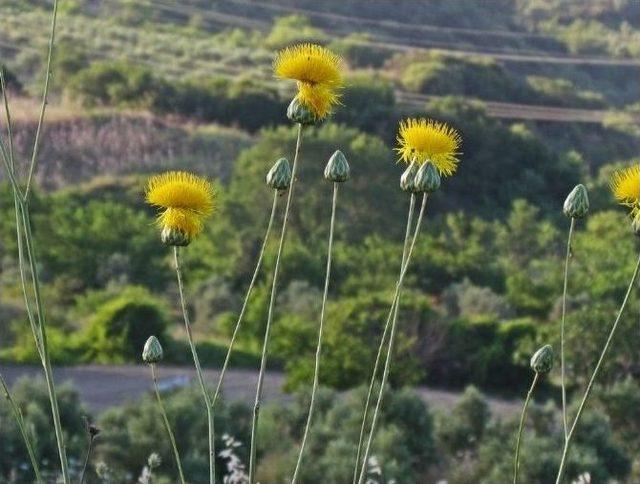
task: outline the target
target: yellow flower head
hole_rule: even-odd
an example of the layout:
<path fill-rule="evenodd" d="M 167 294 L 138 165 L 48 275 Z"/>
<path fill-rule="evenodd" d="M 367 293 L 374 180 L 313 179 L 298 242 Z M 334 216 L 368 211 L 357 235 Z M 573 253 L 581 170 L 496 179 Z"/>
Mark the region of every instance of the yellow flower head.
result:
<path fill-rule="evenodd" d="M 313 85 L 299 83 L 298 97 L 301 102 L 310 109 L 313 114 L 319 119 L 323 119 L 331 113 L 335 105 L 340 104 L 339 98 L 340 96 L 333 86 L 328 86 L 320 84 Z"/>
<path fill-rule="evenodd" d="M 631 215 L 637 215 L 640 211 L 640 163 L 618 171 L 613 174 L 610 184 L 612 192 L 619 203 L 631 208 Z"/>
<path fill-rule="evenodd" d="M 409 163 L 414 160 L 420 164 L 430 160 L 442 175 L 449 176 L 456 171 L 460 153 L 461 137 L 457 131 L 448 125 L 434 120 L 421 118 L 417 119 L 410 118 L 400 122 L 398 140 L 399 145 L 396 149 L 400 156 L 400 160 Z"/>
<path fill-rule="evenodd" d="M 342 58 L 324 47 L 313 44 L 305 43 L 286 48 L 279 52 L 274 60 L 273 67 L 276 76 L 285 79 L 297 80 L 299 100 L 312 111 L 316 118 L 322 119 L 331 113 L 334 106 L 339 104 L 340 90 L 343 86 L 344 82 L 342 74 L 344 63 Z"/>
<path fill-rule="evenodd" d="M 296 80 L 300 82 L 313 85 L 318 84 L 329 85 L 340 87 L 343 82 L 342 75 L 343 61 L 340 56 L 319 45 L 305 43 L 286 48 L 280 51 L 274 60 L 273 67 L 276 76 L 282 78 Z"/>
<path fill-rule="evenodd" d="M 176 230 L 191 238 L 200 233 L 203 227 L 203 220 L 213 213 L 215 192 L 212 184 L 205 179 L 189 173 L 173 171 L 151 177 L 146 188 L 146 200 L 149 204 L 163 209 L 158 218 L 158 223 L 162 228 Z"/>

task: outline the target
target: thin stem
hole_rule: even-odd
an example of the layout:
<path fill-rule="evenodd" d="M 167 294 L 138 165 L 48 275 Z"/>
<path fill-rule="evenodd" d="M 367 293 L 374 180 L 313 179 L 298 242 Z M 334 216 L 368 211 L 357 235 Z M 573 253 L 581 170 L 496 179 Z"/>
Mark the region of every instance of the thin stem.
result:
<path fill-rule="evenodd" d="M 516 447 L 515 452 L 514 475 L 513 483 L 517 484 L 519 467 L 519 459 L 521 440 L 522 435 L 528 407 L 531 398 L 539 378 L 539 373 L 536 371 L 530 388 L 526 396 L 523 407 L 517 436 Z"/>
<path fill-rule="evenodd" d="M 5 113 L 7 124 L 7 136 L 9 144 L 9 162 L 12 170 L 15 174 L 15 156 L 13 142 L 13 136 L 12 121 L 11 114 L 9 106 L 7 90 L 7 85 L 4 74 L 4 70 L 0 65 L 0 87 L 2 90 Z"/>
<path fill-rule="evenodd" d="M 51 25 L 45 76 L 43 91 L 42 101 L 39 118 L 35 136 L 31 161 L 24 196 L 24 202 L 28 200 L 30 188 L 36 165 L 39 148 L 39 144 L 43 122 L 48 101 L 48 97 L 51 74 L 51 66 L 52 56 L 55 38 L 58 4 L 58 0 L 54 0 L 53 5 L 52 20 Z"/>
<path fill-rule="evenodd" d="M 57 444 L 64 484 L 69 484 L 70 480 L 63 432 L 60 420 L 60 415 L 59 408 L 55 386 L 46 333 L 46 321 L 43 301 L 40 288 L 40 284 L 37 267 L 35 251 L 33 245 L 33 237 L 31 229 L 30 215 L 28 209 L 22 204 L 22 221 L 25 234 L 25 242 L 28 259 L 30 266 L 34 295 L 39 322 L 40 339 L 42 350 L 42 361 L 51 407 Z"/>
<path fill-rule="evenodd" d="M 272 226 L 279 196 L 279 192 L 275 189 L 273 202 L 270 217 L 258 257 L 252 278 L 245 296 L 242 307 L 231 338 L 228 349 L 220 374 L 213 398 L 213 405 L 215 405 L 223 385 L 224 379 L 236 338 L 239 332 L 241 325 L 248 303 L 251 294 L 261 267 L 262 262 L 266 246 L 268 241 Z"/>
<path fill-rule="evenodd" d="M 260 368 L 258 376 L 252 420 L 251 438 L 249 462 L 249 484 L 255 483 L 257 436 L 257 426 L 262 398 L 262 391 L 267 359 L 267 350 L 272 322 L 276 295 L 277 283 L 281 258 L 285 239 L 288 219 L 294 192 L 302 134 L 302 125 L 299 123 L 292 172 L 292 176 L 286 203 L 274 269 L 273 276 L 268 314 L 263 343 Z"/>
<path fill-rule="evenodd" d="M 395 298 L 392 302 L 385 325 L 376 357 L 365 403 L 363 417 L 360 431 L 353 476 L 353 484 L 356 484 L 358 476 L 358 471 L 366 427 L 369 407 L 375 384 L 386 339 L 396 304 Z M 400 274 L 402 274 L 406 261 L 407 252 L 410 244 L 410 239 L 412 223 L 415 206 L 415 194 L 411 194 L 406 227 L 401 265 Z"/>
<path fill-rule="evenodd" d="M 309 433 L 315 408 L 317 390 L 319 385 L 319 377 L 323 335 L 324 329 L 325 313 L 331 273 L 332 253 L 334 234 L 336 208 L 339 183 L 333 182 L 333 194 L 328 247 L 324 289 L 322 301 L 317 345 L 315 359 L 315 364 L 313 382 L 308 415 L 297 461 L 292 480 L 292 484 L 296 482 L 301 465 L 305 447 Z"/>
<path fill-rule="evenodd" d="M 369 456 L 377 422 L 379 417 L 380 410 L 388 377 L 397 327 L 398 312 L 394 310 L 394 314 L 391 326 L 389 341 L 381 383 L 375 409 L 372 419 L 371 427 L 362 462 L 361 470 L 358 482 L 362 483 L 365 477 L 367 461 Z M 412 253 L 417 239 L 427 202 L 428 194 L 424 193 L 420 211 L 416 222 L 415 233 L 408 251 L 406 261 L 397 283 L 394 298 L 397 307 L 400 303 L 400 297 L 405 275 L 410 263 Z"/>
<path fill-rule="evenodd" d="M 83 466 L 80 477 L 79 484 L 83 484 L 85 480 L 86 471 L 93 447 L 93 443 L 95 436 L 89 434 L 89 438 L 87 452 L 84 461 Z"/>
<path fill-rule="evenodd" d="M 174 245 L 174 259 L 178 285 L 181 305 L 188 341 L 191 351 L 198 379 L 207 411 L 208 427 L 209 457 L 210 470 L 209 475 L 210 484 L 215 484 L 215 437 L 213 407 L 206 386 L 192 334 L 189 316 L 186 304 L 178 247 Z"/>
<path fill-rule="evenodd" d="M 556 484 L 560 484 L 562 479 L 571 442 L 580 419 L 592 390 L 595 381 L 598 375 L 605 357 L 608 351 L 614 337 L 622 315 L 627 303 L 640 269 L 640 255 L 638 260 L 626 293 L 616 318 L 592 375 L 590 379 L 584 395 L 579 406 L 577 413 L 572 425 L 565 443 L 556 481 Z"/>
<path fill-rule="evenodd" d="M 43 481 L 41 476 L 38 462 L 35 456 L 35 453 L 27 432 L 23 416 L 17 404 L 11 395 L 8 387 L 4 378 L 0 374 L 0 387 L 14 414 L 14 417 L 24 441 L 34 471 L 36 482 L 41 484 Z"/>
<path fill-rule="evenodd" d="M 23 239 L 20 220 L 21 220 L 21 212 L 22 208 L 21 201 L 18 194 L 14 190 L 14 203 L 16 222 L 16 232 L 18 251 L 18 257 L 19 271 L 21 280 L 21 284 L 26 311 L 40 360 L 44 362 L 44 357 L 40 335 L 39 325 L 36 321 L 28 294 L 26 274 L 24 267 L 25 265 Z"/>
<path fill-rule="evenodd" d="M 173 432 L 158 388 L 156 369 L 156 365 L 152 363 L 150 365 L 155 393 L 158 404 L 164 423 L 167 432 L 170 440 L 179 475 L 181 484 L 185 484 L 185 480 L 182 467 L 181 460 Z"/>
<path fill-rule="evenodd" d="M 565 442 L 568 436 L 567 412 L 566 397 L 565 370 L 565 330 L 566 310 L 567 292 L 568 282 L 569 264 L 572 254 L 571 242 L 575 224 L 575 218 L 572 217 L 571 220 L 567 242 L 564 275 L 562 303 L 561 332 L 561 349 L 560 353 L 561 365 L 561 378 L 562 400 L 562 409 L 563 423 Z"/>

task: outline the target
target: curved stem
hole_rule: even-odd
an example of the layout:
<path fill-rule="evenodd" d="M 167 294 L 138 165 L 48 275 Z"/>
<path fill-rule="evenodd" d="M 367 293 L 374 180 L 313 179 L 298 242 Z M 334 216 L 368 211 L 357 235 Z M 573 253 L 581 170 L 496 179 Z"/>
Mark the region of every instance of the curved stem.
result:
<path fill-rule="evenodd" d="M 565 331 L 566 309 L 567 292 L 568 282 L 569 264 L 572 254 L 571 242 L 575 224 L 575 218 L 571 218 L 571 220 L 567 242 L 564 275 L 562 303 L 561 332 L 561 349 L 560 353 L 561 361 L 561 378 L 562 400 L 562 409 L 563 423 L 565 442 L 568 436 L 567 412 L 566 397 L 565 370 L 565 352 L 564 348 L 565 344 Z"/>
<path fill-rule="evenodd" d="M 185 479 L 183 473 L 180 456 L 177 447 L 174 435 L 170 425 L 166 411 L 158 388 L 155 364 L 150 364 L 154 388 L 155 393 L 159 408 L 161 412 L 166 430 L 169 436 L 180 479 L 181 484 L 185 484 Z"/>
<path fill-rule="evenodd" d="M 275 302 L 278 276 L 280 264 L 286 233 L 288 219 L 294 191 L 302 133 L 302 125 L 299 124 L 294 158 L 292 170 L 292 177 L 286 204 L 274 269 L 268 313 L 263 343 L 260 368 L 258 378 L 252 420 L 251 439 L 249 461 L 249 484 L 255 483 L 256 462 L 257 426 L 262 398 L 262 391 L 267 358 L 267 350 L 269 339 L 270 331 L 273 319 L 273 313 Z"/>
<path fill-rule="evenodd" d="M 51 66 L 52 56 L 55 38 L 58 4 L 58 0 L 53 0 L 53 8 L 48 51 L 43 92 L 41 108 L 36 132 L 31 160 L 28 176 L 23 198 L 26 203 L 29 197 L 29 193 L 36 165 L 39 149 L 39 144 L 43 122 L 48 101 L 48 97 L 51 74 Z"/>
<path fill-rule="evenodd" d="M 376 357 L 365 403 L 357 450 L 352 483 L 356 484 L 358 475 L 358 471 L 366 427 L 369 407 L 379 368 L 384 346 L 396 304 L 395 298 L 391 306 L 385 325 Z M 401 266 L 400 273 L 401 275 L 406 261 L 406 256 L 410 242 L 411 229 L 415 205 L 415 194 L 411 194 L 406 227 Z"/>
<path fill-rule="evenodd" d="M 515 453 L 514 472 L 514 476 L 513 483 L 517 484 L 519 467 L 519 459 L 521 440 L 522 435 L 528 407 L 531 398 L 539 378 L 539 374 L 540 373 L 536 372 L 533 379 L 531 386 L 527 394 L 524 402 L 518 430 Z"/>
<path fill-rule="evenodd" d="M 616 319 L 613 325 L 595 368 L 582 399 L 565 443 L 561 460 L 556 480 L 556 484 L 560 484 L 562 479 L 571 442 L 580 419 L 592 390 L 595 381 L 600 371 L 602 364 L 611 344 L 617 330 L 622 315 L 627 303 L 640 269 L 640 255 L 638 260 L 626 293 L 617 315 Z"/>
<path fill-rule="evenodd" d="M 36 482 L 39 484 L 43 482 L 38 464 L 33 447 L 28 435 L 24 422 L 23 416 L 17 404 L 11 395 L 8 387 L 4 378 L 0 374 L 0 387 L 14 414 L 14 417 L 24 441 L 34 471 Z"/>
<path fill-rule="evenodd" d="M 375 408 L 372 419 L 371 427 L 364 453 L 360 474 L 358 482 L 362 483 L 365 477 L 367 461 L 369 456 L 377 422 L 378 420 L 385 388 L 388 378 L 395 339 L 397 327 L 398 312 L 394 310 L 394 314 L 391 325 L 388 348 L 379 392 Z M 411 258 L 412 253 L 417 239 L 427 202 L 428 194 L 424 193 L 420 211 L 417 219 L 414 236 L 407 254 L 406 261 L 397 283 L 394 297 L 395 305 L 399 307 L 401 292 L 404 280 Z"/>
<path fill-rule="evenodd" d="M 209 458 L 209 480 L 210 484 L 215 484 L 215 436 L 213 407 L 206 386 L 199 360 L 192 334 L 190 321 L 184 293 L 184 287 L 180 262 L 178 246 L 174 246 L 174 259 L 178 285 L 182 312 L 188 341 L 190 347 L 199 384 L 201 389 L 207 412 L 208 428 Z"/>
<path fill-rule="evenodd" d="M 319 378 L 322 344 L 325 316 L 326 305 L 328 294 L 331 273 L 332 253 L 333 242 L 338 189 L 339 183 L 333 182 L 333 193 L 328 248 L 324 289 L 322 301 L 317 345 L 315 359 L 315 364 L 313 382 L 308 415 L 305 427 L 297 461 L 292 480 L 292 484 L 296 482 L 301 465 L 305 447 L 309 433 L 313 416 L 315 409 L 316 395 L 319 384 Z"/>
<path fill-rule="evenodd" d="M 255 267 L 253 275 L 244 299 L 243 304 L 230 340 L 229 346 L 221 371 L 212 402 L 214 406 L 220 394 L 233 348 L 247 307 L 249 299 L 258 276 L 261 266 L 265 250 L 272 226 L 279 196 L 278 190 L 275 190 L 274 197 L 270 217 Z"/>

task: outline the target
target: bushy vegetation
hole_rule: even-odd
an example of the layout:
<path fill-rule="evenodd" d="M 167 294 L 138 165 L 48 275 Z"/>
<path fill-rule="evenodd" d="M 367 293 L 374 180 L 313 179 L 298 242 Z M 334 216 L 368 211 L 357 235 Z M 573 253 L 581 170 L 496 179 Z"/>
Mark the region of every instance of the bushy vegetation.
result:
<path fill-rule="evenodd" d="M 429 408 L 415 392 L 396 389 L 387 395 L 382 426 L 374 445 L 374 454 L 380 470 L 369 467 L 370 477 L 382 482 L 412 483 L 442 479 L 459 484 L 500 482 L 511 470 L 515 415 L 499 418 L 492 414 L 486 396 L 470 386 L 451 409 Z M 154 472 L 157 482 L 171 482 L 175 473 L 169 443 L 165 437 L 156 405 L 149 394 L 136 403 L 106 411 L 94 423 L 100 429 L 88 473 L 88 479 L 97 480 L 96 469 L 112 482 L 136 480 L 151 453 L 158 453 L 163 463 Z M 588 415 L 570 469 L 572 475 L 588 473 L 599 482 L 614 479 L 632 479 L 630 457 L 640 444 L 637 435 L 627 424 L 636 421 L 638 384 L 627 379 L 599 398 L 598 405 L 612 417 L 610 422 L 595 411 Z M 308 449 L 315 457 L 300 478 L 305 482 L 315 482 L 318 475 L 335 482 L 347 482 L 352 476 L 364 392 L 361 387 L 344 398 L 326 388 L 319 393 L 319 409 Z M 301 393 L 289 407 L 271 404 L 265 409 L 261 426 L 259 479 L 264 482 L 279 482 L 287 477 L 296 455 L 300 426 L 306 416 L 307 398 Z M 207 478 L 207 450 L 201 435 L 207 431 L 196 389 L 189 388 L 165 394 L 168 416 L 181 431 L 177 434 L 177 446 L 183 450 L 185 470 L 195 483 Z M 556 449 L 561 438 L 558 417 L 551 404 L 538 404 L 532 410 L 522 464 L 522 480 L 527 483 L 542 484 L 553 480 L 558 457 Z M 39 430 L 49 425 L 48 402 L 42 381 L 23 380 L 15 385 L 15 399 L 24 405 L 26 418 L 37 436 L 49 435 Z M 2 475 L 7 476 L 15 472 L 28 479 L 22 465 L 28 462 L 12 417 L 0 406 L 0 423 L 3 429 L 2 454 L 12 458 L 3 460 Z M 81 453 L 86 438 L 82 418 L 86 411 L 78 402 L 78 396 L 68 387 L 61 387 L 60 398 L 65 409 L 64 422 L 69 430 L 69 452 Z M 216 425 L 222 435 L 230 432 L 239 443 L 248 441 L 250 410 L 241 403 L 219 406 L 216 416 Z M 53 439 L 40 439 L 36 450 L 42 459 L 54 462 L 56 457 Z M 233 449 L 240 459 L 246 462 L 247 448 L 243 446 Z M 218 465 L 224 469 L 225 459 L 218 456 Z M 217 448 L 225 448 L 221 437 Z M 623 431 L 621 440 L 614 437 Z"/>
<path fill-rule="evenodd" d="M 54 59 L 52 102 L 66 105 L 72 114 L 45 126 L 37 183 L 29 203 L 47 314 L 51 357 L 56 364 L 137 362 L 148 334 L 161 340 L 168 364 L 190 364 L 191 357 L 178 323 L 173 263 L 153 227 L 154 213 L 142 203 L 146 174 L 161 169 L 189 169 L 215 179 L 215 215 L 184 255 L 185 282 L 198 350 L 204 367 L 221 367 L 262 240 L 273 192 L 264 182 L 267 170 L 282 156 L 293 159 L 297 133 L 284 116 L 292 93 L 274 85 L 270 67 L 272 50 L 300 41 L 324 42 L 345 57 L 350 67 L 338 107 L 331 121 L 305 131 L 270 347 L 269 368 L 285 372 L 285 390 L 295 392 L 295 402 L 267 406 L 260 421 L 259 475 L 262 482 L 280 482 L 290 477 L 302 436 L 313 375 L 330 214 L 330 185 L 321 180 L 326 160 L 339 147 L 349 160 L 353 177 L 340 195 L 320 378 L 321 390 L 301 482 L 351 482 L 364 398 L 396 281 L 404 231 L 401 222 L 408 200 L 397 188 L 400 172 L 393 149 L 399 118 L 427 113 L 461 131 L 463 166 L 428 202 L 428 214 L 405 284 L 393 363 L 369 471 L 372 482 L 447 482 L 455 484 L 502 482 L 512 469 L 516 417 L 481 392 L 511 399 L 522 396 L 530 384 L 529 356 L 540 344 L 558 341 L 566 219 L 561 204 L 576 182 L 586 183 L 592 205 L 588 220 L 578 221 L 573 241 L 566 338 L 568 392 L 573 400 L 583 391 L 625 290 L 638 246 L 623 212 L 613 208 L 608 182 L 613 171 L 639 155 L 640 139 L 634 108 L 610 114 L 601 124 L 518 122 L 491 117 L 483 100 L 605 110 L 638 99 L 636 66 L 616 67 L 531 64 L 431 51 L 396 52 L 395 43 L 454 42 L 456 49 L 524 50 L 537 55 L 592 55 L 637 59 L 638 22 L 623 23 L 637 8 L 632 2 L 595 2 L 592 10 L 570 4 L 563 15 L 552 16 L 564 2 L 495 2 L 496 16 L 477 2 L 447 3 L 415 14 L 403 4 L 390 9 L 368 2 L 366 12 L 354 12 L 352 2 L 299 2 L 300 8 L 369 19 L 356 27 L 340 30 L 340 18 L 275 14 L 266 6 L 239 12 L 234 5 L 215 4 L 222 18 L 246 15 L 249 25 L 227 26 L 203 0 L 191 0 L 171 10 L 127 1 L 103 2 L 90 11 L 82 2 L 67 2 L 61 13 L 65 30 Z M 636 482 L 640 477 L 637 374 L 640 370 L 635 319 L 640 302 L 632 298 L 598 382 L 593 407 L 584 416 L 566 472 L 571 479 L 588 472 L 594 482 Z M 152 398 L 109 410 L 96 418 L 102 430 L 90 469 L 92 479 L 108 474 L 111 482 L 135 481 L 151 452 L 159 453 L 164 464 L 156 471 L 159 483 L 175 480 L 171 449 Z M 40 360 L 24 310 L 18 268 L 14 200 L 7 181 L 0 184 L 0 360 L 32 364 Z M 525 434 L 520 481 L 534 484 L 554 481 L 563 435 L 558 407 L 558 369 L 539 386 Z M 192 387 L 164 394 L 189 479 L 200 483 L 207 475 L 206 421 L 198 391 Z M 265 330 L 278 239 L 270 239 L 230 364 L 256 368 Z M 55 469 L 57 454 L 43 382 L 22 381 L 13 388 L 45 472 Z M 8 44 L 43 44 L 49 4 L 42 1 L 13 0 L 1 7 Z M 11 97 L 32 95 L 45 70 L 42 59 L 27 48 L 1 50 Z M 0 470 L 3 480 L 29 479 L 27 455 L 8 407 L 0 404 Z M 219 449 L 227 431 L 243 444 L 234 451 L 246 463 L 252 412 L 242 404 L 223 402 L 215 413 Z M 58 391 L 70 456 L 83 456 L 85 440 L 80 399 L 69 387 Z M 445 410 L 428 407 L 409 385 L 430 385 L 465 394 Z M 27 115 L 15 124 L 16 153 L 27 159 L 36 126 Z M 422 22 L 438 22 L 421 37 L 410 24 L 399 32 L 393 24 Z M 500 29 L 478 46 L 472 29 Z"/>

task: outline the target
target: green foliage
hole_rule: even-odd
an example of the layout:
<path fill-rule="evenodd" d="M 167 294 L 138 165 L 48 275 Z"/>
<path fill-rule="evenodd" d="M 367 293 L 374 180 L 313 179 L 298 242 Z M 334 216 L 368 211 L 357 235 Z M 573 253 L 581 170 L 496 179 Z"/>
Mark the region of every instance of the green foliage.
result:
<path fill-rule="evenodd" d="M 366 45 L 373 40 L 371 35 L 367 33 L 352 33 L 343 37 L 331 41 L 329 47 L 331 50 L 341 54 L 352 68 L 381 68 L 386 60 L 392 56 L 392 51 L 371 45 Z"/>
<path fill-rule="evenodd" d="M 301 15 L 290 15 L 275 19 L 271 30 L 265 40 L 267 46 L 274 49 L 278 49 L 294 43 L 305 42 L 319 43 L 327 38 L 323 31 L 312 26 L 308 18 Z"/>
<path fill-rule="evenodd" d="M 150 335 L 155 335 L 164 345 L 165 339 L 165 332 L 169 317 L 164 302 L 153 296 L 144 288 L 132 286 L 121 289 L 115 293 L 90 294 L 82 304 L 84 310 L 95 307 L 91 313 L 82 345 L 87 359 L 95 361 L 108 362 L 139 361 L 143 346 L 146 340 Z"/>
<path fill-rule="evenodd" d="M 59 467 L 58 453 L 54 435 L 52 431 L 53 426 L 50 403 L 45 383 L 42 379 L 32 379 L 24 378 L 17 381 L 12 388 L 12 396 L 23 413 L 25 424 L 34 447 L 34 451 L 44 473 L 58 472 Z M 0 427 L 2 431 L 0 442 L 0 480 L 4 482 L 31 482 L 32 476 L 31 466 L 23 440 L 10 408 L 3 400 L 0 404 Z M 80 455 L 84 452 L 86 445 L 83 417 L 88 415 L 86 408 L 81 404 L 78 394 L 67 384 L 57 385 L 57 393 L 60 410 L 60 419 L 65 432 L 65 442 L 68 455 Z"/>
<path fill-rule="evenodd" d="M 342 105 L 338 107 L 332 119 L 336 122 L 343 123 L 370 133 L 377 134 L 385 139 L 389 137 L 389 131 L 394 130 L 396 126 L 391 126 L 391 121 L 395 116 L 395 97 L 392 84 L 383 79 L 366 75 L 356 75 L 348 79 L 346 87 L 343 92 L 341 100 Z"/>
<path fill-rule="evenodd" d="M 531 95 L 531 91 L 517 79 L 510 74 L 500 65 L 493 61 L 480 58 L 470 60 L 438 54 L 430 54 L 423 59 L 409 64 L 402 74 L 402 83 L 407 90 L 433 95 L 450 95 L 455 94 L 496 101 L 524 101 Z"/>
<path fill-rule="evenodd" d="M 102 415 L 99 423 L 103 431 L 100 436 L 93 462 L 103 460 L 109 465 L 114 481 L 128 480 L 126 476 L 137 476 L 151 452 L 157 452 L 162 460 L 162 466 L 155 471 L 159 477 L 175 481 L 177 474 L 174 468 L 172 452 L 155 398 L 148 394 L 138 402 L 109 410 Z M 181 454 L 185 474 L 191 482 L 201 482 L 207 479 L 208 471 L 208 448 L 206 440 L 200 437 L 207 434 L 207 422 L 199 388 L 188 387 L 170 394 L 164 394 L 163 399 L 170 422 L 174 429 L 179 429 L 175 434 L 178 448 Z M 250 429 L 250 413 L 244 405 L 234 404 L 228 406 L 220 405 L 216 407 L 215 422 L 217 439 L 216 448 L 222 450 L 221 437 L 227 432 L 243 443 L 248 441 Z M 225 460 L 217 457 L 217 469 L 224 469 Z M 239 451 L 242 460 L 246 462 L 246 446 Z"/>

